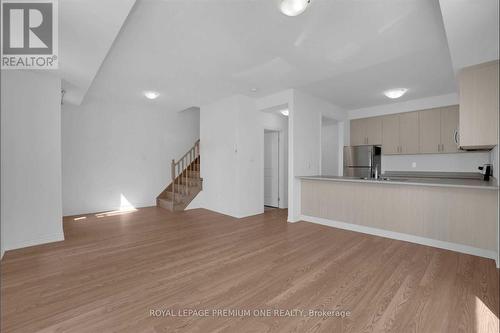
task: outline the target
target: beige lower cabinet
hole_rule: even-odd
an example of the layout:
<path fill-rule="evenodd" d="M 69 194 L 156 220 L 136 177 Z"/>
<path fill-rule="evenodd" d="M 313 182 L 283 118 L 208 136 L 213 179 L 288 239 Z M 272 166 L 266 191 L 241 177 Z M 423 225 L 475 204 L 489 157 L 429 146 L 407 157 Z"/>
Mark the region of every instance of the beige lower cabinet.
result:
<path fill-rule="evenodd" d="M 459 106 L 451 106 L 449 107 L 445 107 L 419 111 L 419 149 L 420 153 L 453 153 L 460 152 L 458 146 Z"/>
<path fill-rule="evenodd" d="M 419 151 L 419 143 L 418 139 L 419 135 L 418 122 L 418 112 L 409 112 L 407 113 L 385 116 L 382 121 L 382 153 L 387 155 L 390 154 L 417 154 Z"/>
<path fill-rule="evenodd" d="M 345 182 L 325 180 L 302 180 L 301 182 L 301 215 L 308 216 L 379 229 L 472 247 L 486 251 L 491 254 L 497 253 L 498 217 L 498 189 L 487 189 L 386 184 L 355 182 Z"/>

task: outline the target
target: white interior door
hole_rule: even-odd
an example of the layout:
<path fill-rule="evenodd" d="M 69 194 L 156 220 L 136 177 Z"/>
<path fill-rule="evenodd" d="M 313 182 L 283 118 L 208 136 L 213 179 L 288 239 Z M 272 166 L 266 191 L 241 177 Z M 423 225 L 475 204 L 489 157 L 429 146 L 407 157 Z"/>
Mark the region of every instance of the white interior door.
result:
<path fill-rule="evenodd" d="M 279 132 L 275 131 L 266 131 L 264 134 L 264 205 L 275 207 L 279 207 Z"/>

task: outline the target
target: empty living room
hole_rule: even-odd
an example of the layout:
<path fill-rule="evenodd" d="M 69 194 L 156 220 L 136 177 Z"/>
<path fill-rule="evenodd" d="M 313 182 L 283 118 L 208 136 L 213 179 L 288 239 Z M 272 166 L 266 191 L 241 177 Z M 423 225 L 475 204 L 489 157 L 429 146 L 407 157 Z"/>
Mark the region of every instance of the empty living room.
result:
<path fill-rule="evenodd" d="M 499 0 L 0 0 L 1 54 L 0 333 L 72 332 L 83 333 L 237 332 L 336 332 L 499 333 L 500 303 L 499 148 Z"/>

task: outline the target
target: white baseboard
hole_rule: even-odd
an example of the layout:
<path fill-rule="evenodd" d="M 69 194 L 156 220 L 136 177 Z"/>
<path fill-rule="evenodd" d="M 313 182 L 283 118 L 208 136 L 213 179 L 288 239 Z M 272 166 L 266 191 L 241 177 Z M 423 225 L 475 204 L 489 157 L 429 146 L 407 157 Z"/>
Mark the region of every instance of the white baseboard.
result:
<path fill-rule="evenodd" d="M 495 260 L 497 268 L 499 267 L 499 263 L 497 253 L 494 251 L 478 248 L 466 245 L 438 240 L 407 234 L 370 227 L 337 221 L 316 217 L 301 215 L 301 220 L 319 224 L 336 228 L 348 230 L 372 235 L 399 240 L 434 247 L 453 251 L 487 258 Z"/>
<path fill-rule="evenodd" d="M 5 246 L 2 250 L 5 252 L 11 250 L 13 250 L 32 246 L 61 241 L 64 241 L 64 234 L 62 231 L 59 233 L 47 235 L 42 236 L 35 239 L 20 240 L 5 244 Z M 3 258 L 3 252 L 2 255 Z"/>

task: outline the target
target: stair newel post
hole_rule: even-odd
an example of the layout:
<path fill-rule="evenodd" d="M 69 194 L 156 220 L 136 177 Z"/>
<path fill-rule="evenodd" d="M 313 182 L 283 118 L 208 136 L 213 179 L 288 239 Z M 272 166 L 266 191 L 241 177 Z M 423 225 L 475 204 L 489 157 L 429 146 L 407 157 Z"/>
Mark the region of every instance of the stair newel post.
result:
<path fill-rule="evenodd" d="M 175 167 L 175 161 L 173 158 L 171 164 L 171 168 L 172 186 L 172 199 L 174 203 L 175 201 Z"/>

